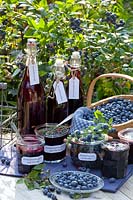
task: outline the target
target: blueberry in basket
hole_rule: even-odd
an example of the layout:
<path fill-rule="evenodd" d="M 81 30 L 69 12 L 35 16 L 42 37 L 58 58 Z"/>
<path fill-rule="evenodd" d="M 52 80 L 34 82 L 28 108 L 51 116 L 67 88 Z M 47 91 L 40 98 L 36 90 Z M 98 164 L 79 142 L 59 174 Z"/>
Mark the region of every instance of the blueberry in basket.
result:
<path fill-rule="evenodd" d="M 111 118 L 113 119 L 113 124 L 117 125 L 118 124 L 124 123 L 128 121 L 133 119 L 133 101 L 129 100 L 130 99 L 118 98 L 114 98 L 109 100 L 107 100 L 109 101 L 105 103 L 94 107 L 93 110 L 95 112 L 97 110 L 101 111 L 104 115 L 107 121 L 108 120 Z"/>
<path fill-rule="evenodd" d="M 66 192 L 83 193 L 88 193 L 96 191 L 100 189 L 104 186 L 104 184 L 103 180 L 99 177 L 90 173 L 77 171 L 63 171 L 61 172 L 57 172 L 54 174 L 50 176 L 50 182 L 57 188 L 61 189 L 61 190 Z"/>

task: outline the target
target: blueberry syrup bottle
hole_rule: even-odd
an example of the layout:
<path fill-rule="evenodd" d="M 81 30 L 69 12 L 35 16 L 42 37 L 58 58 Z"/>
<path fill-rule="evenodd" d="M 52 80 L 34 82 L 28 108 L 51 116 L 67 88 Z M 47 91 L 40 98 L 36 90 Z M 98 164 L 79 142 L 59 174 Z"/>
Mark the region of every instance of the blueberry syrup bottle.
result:
<path fill-rule="evenodd" d="M 68 116 L 68 102 L 65 87 L 64 83 L 65 77 L 65 72 L 64 63 L 62 59 L 58 58 L 57 58 L 55 62 L 54 69 L 54 81 L 47 99 L 47 123 L 58 123 L 60 122 Z"/>
<path fill-rule="evenodd" d="M 26 52 L 27 54 L 26 68 L 25 71 L 23 78 L 19 87 L 17 100 L 17 104 L 18 124 L 18 128 L 20 132 L 21 135 L 31 134 L 35 134 L 34 131 L 35 126 L 42 124 L 46 122 L 46 101 L 44 89 L 39 79 L 38 68 L 36 60 L 37 49 L 36 48 L 36 40 L 34 39 L 28 39 Z"/>
<path fill-rule="evenodd" d="M 69 109 L 68 114 L 69 114 L 73 113 L 76 109 L 82 106 L 83 106 L 83 89 L 82 85 L 80 69 L 81 63 L 80 53 L 78 51 L 74 51 L 71 56 L 70 63 L 70 69 L 71 73 L 70 78 L 68 84 L 67 90 L 68 92 L 68 105 Z"/>

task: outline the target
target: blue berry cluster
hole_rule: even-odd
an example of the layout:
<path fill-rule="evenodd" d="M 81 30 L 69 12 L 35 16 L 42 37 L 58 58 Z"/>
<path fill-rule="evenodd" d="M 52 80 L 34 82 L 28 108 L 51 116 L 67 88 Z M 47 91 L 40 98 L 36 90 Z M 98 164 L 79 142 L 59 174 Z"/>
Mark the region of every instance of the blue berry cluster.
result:
<path fill-rule="evenodd" d="M 63 171 L 65 172 L 61 172 L 56 175 L 55 180 L 56 184 L 57 184 L 61 187 L 62 187 L 72 190 L 76 191 L 77 190 L 91 190 L 97 187 L 99 183 L 98 184 L 98 179 L 95 175 L 88 173 L 72 171 Z"/>
<path fill-rule="evenodd" d="M 104 18 L 102 21 L 105 21 L 110 24 L 113 24 L 116 29 L 120 28 L 118 27 L 122 27 L 126 24 L 125 23 L 121 18 L 118 22 L 117 17 L 118 19 L 117 15 L 111 12 L 107 11 L 106 14 L 105 20 Z"/>
<path fill-rule="evenodd" d="M 70 26 L 72 29 L 73 30 L 76 32 L 80 33 L 84 30 L 80 27 L 81 21 L 81 20 L 77 18 L 70 18 Z"/>
<path fill-rule="evenodd" d="M 1 157 L 0 162 L 1 160 L 1 163 L 7 166 L 10 166 L 10 159 L 6 157 Z"/>
<path fill-rule="evenodd" d="M 48 197 L 52 199 L 53 200 L 57 200 L 57 198 L 56 194 L 60 194 L 61 194 L 61 190 L 60 189 L 56 189 L 53 185 L 48 185 L 44 187 L 43 190 L 43 194 Z M 55 195 L 54 193 L 55 191 L 56 193 Z"/>
<path fill-rule="evenodd" d="M 108 120 L 111 118 L 113 119 L 113 124 L 119 124 L 124 123 L 128 121 L 133 119 L 133 102 L 130 100 L 122 98 L 115 98 L 111 99 L 106 103 L 103 104 L 96 107 L 95 107 L 93 111 L 97 110 L 97 109 L 101 111 L 104 115 L 107 121 Z"/>

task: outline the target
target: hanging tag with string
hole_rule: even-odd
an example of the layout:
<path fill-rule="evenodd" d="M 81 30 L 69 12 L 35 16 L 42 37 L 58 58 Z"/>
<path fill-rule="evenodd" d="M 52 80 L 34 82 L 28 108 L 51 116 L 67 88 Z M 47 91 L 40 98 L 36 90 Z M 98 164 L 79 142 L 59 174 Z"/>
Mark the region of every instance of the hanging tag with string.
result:
<path fill-rule="evenodd" d="M 67 98 L 64 86 L 62 82 L 63 81 L 58 80 L 60 81 L 55 81 L 53 85 L 54 90 L 56 97 L 57 103 L 59 104 L 67 102 Z"/>
<path fill-rule="evenodd" d="M 29 71 L 30 81 L 30 85 L 34 85 L 39 84 L 39 79 L 38 66 L 36 62 L 36 58 L 30 60 L 32 61 L 29 63 Z"/>
<path fill-rule="evenodd" d="M 29 72 L 30 81 L 30 85 L 35 85 L 40 83 L 39 78 L 38 66 L 36 60 L 36 54 L 37 52 L 36 47 L 36 43 L 34 39 L 30 39 L 27 44 L 27 51 L 26 51 L 28 55 L 27 61 L 26 64 L 28 66 Z"/>
<path fill-rule="evenodd" d="M 69 99 L 79 99 L 79 79 L 75 76 L 75 72 L 73 71 L 72 73 L 71 71 L 72 77 L 69 81 Z"/>

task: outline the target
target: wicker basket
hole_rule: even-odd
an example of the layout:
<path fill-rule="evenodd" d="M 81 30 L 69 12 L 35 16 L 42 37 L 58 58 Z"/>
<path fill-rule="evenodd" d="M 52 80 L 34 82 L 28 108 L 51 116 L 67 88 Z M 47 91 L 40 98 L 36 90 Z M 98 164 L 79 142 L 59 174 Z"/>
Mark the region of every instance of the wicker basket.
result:
<path fill-rule="evenodd" d="M 107 98 L 99 101 L 95 103 L 91 103 L 92 99 L 92 98 L 94 87 L 97 81 L 98 80 L 102 78 L 110 77 L 114 79 L 115 78 L 123 78 L 128 80 L 132 82 L 133 84 L 133 78 L 130 76 L 122 74 L 114 73 L 110 73 L 108 74 L 104 74 L 97 77 L 92 81 L 89 87 L 87 97 L 87 107 L 92 108 L 94 107 L 105 103 L 109 100 L 115 98 L 120 98 L 120 97 L 131 100 L 132 102 L 133 100 L 133 95 L 118 95 L 110 97 Z M 115 127 L 117 131 L 119 131 L 126 128 L 133 128 L 133 119 L 128 121 L 127 122 L 115 125 L 113 125 L 114 129 Z"/>

